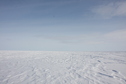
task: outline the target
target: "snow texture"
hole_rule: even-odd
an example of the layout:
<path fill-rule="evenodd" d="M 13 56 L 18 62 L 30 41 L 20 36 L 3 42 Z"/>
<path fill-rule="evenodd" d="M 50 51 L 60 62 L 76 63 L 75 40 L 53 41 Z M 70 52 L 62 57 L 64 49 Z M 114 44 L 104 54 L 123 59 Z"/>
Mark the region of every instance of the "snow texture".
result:
<path fill-rule="evenodd" d="M 0 51 L 0 84 L 126 84 L 126 52 L 65 52 L 37 51 Z"/>

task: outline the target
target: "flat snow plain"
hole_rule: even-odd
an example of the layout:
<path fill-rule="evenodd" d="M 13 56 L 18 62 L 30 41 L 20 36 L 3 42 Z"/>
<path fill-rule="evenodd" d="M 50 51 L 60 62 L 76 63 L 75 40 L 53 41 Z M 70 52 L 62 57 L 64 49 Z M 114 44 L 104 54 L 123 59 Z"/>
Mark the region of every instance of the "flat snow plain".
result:
<path fill-rule="evenodd" d="M 52 51 L 54 52 L 48 51 L 0 51 L 0 84 L 126 84 L 126 52 L 58 52 Z"/>

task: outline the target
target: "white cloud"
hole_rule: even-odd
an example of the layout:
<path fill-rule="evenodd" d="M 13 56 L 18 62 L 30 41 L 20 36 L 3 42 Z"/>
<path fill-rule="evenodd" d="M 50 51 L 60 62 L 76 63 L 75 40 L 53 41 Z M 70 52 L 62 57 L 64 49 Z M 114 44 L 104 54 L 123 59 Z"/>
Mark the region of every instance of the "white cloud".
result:
<path fill-rule="evenodd" d="M 106 5 L 102 5 L 95 7 L 92 11 L 98 15 L 102 16 L 104 18 L 111 18 L 117 16 L 126 16 L 126 1 L 122 1 L 124 2 L 120 2 L 110 3 Z"/>

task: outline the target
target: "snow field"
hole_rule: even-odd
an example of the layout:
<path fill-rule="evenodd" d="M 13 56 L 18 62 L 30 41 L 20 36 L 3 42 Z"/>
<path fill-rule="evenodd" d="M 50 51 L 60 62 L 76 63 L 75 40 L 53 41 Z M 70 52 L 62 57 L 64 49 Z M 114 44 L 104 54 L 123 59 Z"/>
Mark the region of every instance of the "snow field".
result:
<path fill-rule="evenodd" d="M 0 84 L 126 84 L 126 52 L 64 52 L 38 51 L 0 51 Z"/>

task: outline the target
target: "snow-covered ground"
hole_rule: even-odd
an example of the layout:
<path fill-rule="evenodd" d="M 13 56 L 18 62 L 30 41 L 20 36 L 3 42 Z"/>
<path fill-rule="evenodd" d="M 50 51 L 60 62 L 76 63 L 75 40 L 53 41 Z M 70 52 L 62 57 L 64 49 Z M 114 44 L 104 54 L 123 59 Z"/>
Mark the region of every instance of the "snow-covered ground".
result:
<path fill-rule="evenodd" d="M 61 52 L 41 51 L 0 51 L 0 84 L 126 84 L 126 52 Z"/>

